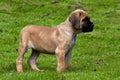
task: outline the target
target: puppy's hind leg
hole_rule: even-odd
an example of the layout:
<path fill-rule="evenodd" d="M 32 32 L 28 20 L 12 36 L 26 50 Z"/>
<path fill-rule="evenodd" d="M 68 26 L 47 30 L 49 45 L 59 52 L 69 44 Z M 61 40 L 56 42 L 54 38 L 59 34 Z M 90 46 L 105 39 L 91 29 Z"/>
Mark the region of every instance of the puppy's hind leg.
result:
<path fill-rule="evenodd" d="M 40 53 L 37 51 L 33 49 L 32 48 L 32 53 L 28 60 L 28 63 L 31 68 L 32 69 L 38 71 L 40 71 L 36 64 L 36 60 Z"/>
<path fill-rule="evenodd" d="M 16 62 L 16 66 L 17 72 L 23 72 L 22 63 L 24 54 L 26 50 L 26 45 L 22 44 L 21 42 L 18 49 L 18 56 Z"/>
<path fill-rule="evenodd" d="M 16 66 L 17 72 L 23 72 L 23 68 L 22 65 L 24 53 L 26 52 L 28 48 L 27 49 L 28 38 L 28 34 L 24 33 L 25 34 L 20 34 L 20 39 L 19 48 L 17 49 L 18 53 L 18 56 L 16 60 Z"/>

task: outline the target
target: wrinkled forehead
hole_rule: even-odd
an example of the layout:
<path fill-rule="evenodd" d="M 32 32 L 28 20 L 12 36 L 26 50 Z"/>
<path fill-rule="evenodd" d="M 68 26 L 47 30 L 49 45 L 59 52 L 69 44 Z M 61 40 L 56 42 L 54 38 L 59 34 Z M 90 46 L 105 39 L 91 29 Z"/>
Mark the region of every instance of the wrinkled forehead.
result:
<path fill-rule="evenodd" d="M 81 15 L 83 18 L 88 17 L 89 17 L 87 13 L 83 10 L 79 9 L 76 10 L 72 12 L 78 14 L 76 15 Z"/>
<path fill-rule="evenodd" d="M 73 11 L 73 13 L 82 12 L 82 13 L 86 13 L 87 14 L 84 10 L 80 9 L 76 9 L 78 10 Z"/>

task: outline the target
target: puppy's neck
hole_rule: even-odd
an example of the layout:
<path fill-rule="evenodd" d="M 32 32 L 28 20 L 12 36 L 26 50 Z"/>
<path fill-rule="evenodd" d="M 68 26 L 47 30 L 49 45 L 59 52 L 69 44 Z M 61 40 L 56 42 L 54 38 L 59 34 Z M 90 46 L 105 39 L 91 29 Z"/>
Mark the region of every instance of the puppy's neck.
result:
<path fill-rule="evenodd" d="M 65 34 L 71 37 L 74 35 L 74 31 L 71 24 L 67 19 L 66 21 L 62 23 L 59 25 L 59 29 L 63 31 Z"/>

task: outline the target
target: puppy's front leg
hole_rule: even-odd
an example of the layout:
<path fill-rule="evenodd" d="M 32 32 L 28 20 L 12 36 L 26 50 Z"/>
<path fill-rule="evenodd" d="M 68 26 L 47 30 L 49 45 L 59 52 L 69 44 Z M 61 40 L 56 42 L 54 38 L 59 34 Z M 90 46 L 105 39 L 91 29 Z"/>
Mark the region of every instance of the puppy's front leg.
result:
<path fill-rule="evenodd" d="M 65 54 L 65 69 L 68 69 L 71 56 L 71 52 L 70 50 L 67 54 L 66 56 Z"/>
<path fill-rule="evenodd" d="M 56 51 L 57 64 L 57 71 L 60 72 L 65 70 L 65 60 L 64 62 L 65 56 L 65 50 L 63 49 L 57 48 Z"/>

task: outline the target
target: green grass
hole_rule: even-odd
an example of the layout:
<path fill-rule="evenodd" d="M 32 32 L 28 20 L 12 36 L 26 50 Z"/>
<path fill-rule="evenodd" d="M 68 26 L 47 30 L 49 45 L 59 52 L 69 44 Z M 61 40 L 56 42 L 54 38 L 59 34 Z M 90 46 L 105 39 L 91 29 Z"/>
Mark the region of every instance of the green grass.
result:
<path fill-rule="evenodd" d="M 54 3 L 50 0 L 34 0 L 36 1 L 30 0 L 1 0 L 0 3 L 0 80 L 54 80 L 120 80 L 120 1 L 110 0 L 98 0 L 100 1 L 94 0 L 60 0 L 56 2 L 58 3 Z M 76 8 L 84 8 L 88 13 L 91 17 L 91 19 L 94 23 L 95 24 L 94 31 L 90 33 L 82 33 L 77 36 L 77 41 L 75 46 L 72 52 L 72 58 L 70 64 L 71 64 L 69 70 L 61 73 L 57 73 L 56 70 L 56 60 L 55 56 L 42 54 L 37 61 L 37 64 L 39 68 L 44 71 L 38 72 L 32 71 L 28 66 L 26 62 L 30 54 L 30 49 L 26 54 L 25 53 L 23 67 L 24 65 L 24 72 L 22 73 L 18 73 L 16 72 L 15 63 L 17 57 L 17 53 L 15 49 L 18 47 L 18 36 L 21 29 L 25 26 L 29 24 L 33 24 L 49 26 L 57 25 L 65 20 L 71 11 L 75 10 L 75 7 L 68 7 L 72 5 L 79 2 L 81 4 Z"/>

